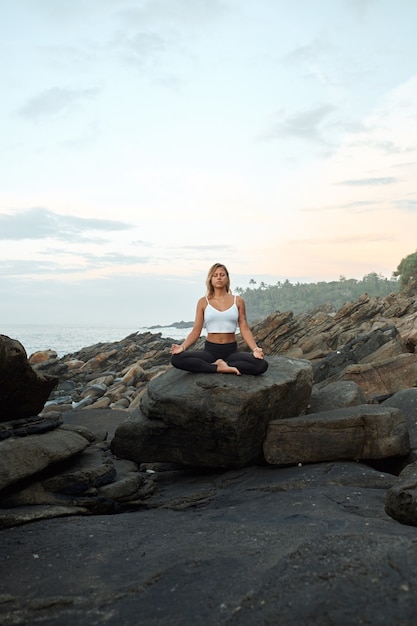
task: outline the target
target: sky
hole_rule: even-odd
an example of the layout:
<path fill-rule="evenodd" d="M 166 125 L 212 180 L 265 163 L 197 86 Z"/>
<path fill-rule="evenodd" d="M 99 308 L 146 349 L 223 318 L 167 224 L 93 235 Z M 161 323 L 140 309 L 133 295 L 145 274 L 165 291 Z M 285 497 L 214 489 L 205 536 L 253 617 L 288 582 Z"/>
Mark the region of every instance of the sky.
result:
<path fill-rule="evenodd" d="M 272 284 L 288 279 L 293 283 L 362 278 L 372 271 L 390 279 L 402 259 L 417 249 L 417 37 L 417 2 L 409 0 L 118 0 L 0 0 L 1 139 L 0 144 L 0 323 L 128 325 L 166 324 L 194 318 L 196 300 L 205 293 L 205 277 L 214 261 L 227 265 L 233 287 L 247 287 L 250 280 Z"/>

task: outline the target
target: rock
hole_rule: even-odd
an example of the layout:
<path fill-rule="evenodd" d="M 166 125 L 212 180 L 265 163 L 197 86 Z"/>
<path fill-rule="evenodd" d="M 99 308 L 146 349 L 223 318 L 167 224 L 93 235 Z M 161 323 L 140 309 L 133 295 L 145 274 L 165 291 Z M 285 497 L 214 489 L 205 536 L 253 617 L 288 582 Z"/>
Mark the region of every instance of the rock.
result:
<path fill-rule="evenodd" d="M 62 424 L 61 416 L 59 412 L 53 412 L 51 411 L 42 416 L 35 416 L 23 419 L 13 420 L 6 422 L 0 422 L 0 441 L 12 437 L 23 437 L 32 434 L 40 434 L 56 428 Z"/>
<path fill-rule="evenodd" d="M 136 383 L 142 380 L 146 380 L 146 374 L 144 368 L 140 364 L 136 364 L 131 366 L 128 370 L 123 376 L 121 383 L 125 385 L 131 385 Z"/>
<path fill-rule="evenodd" d="M 410 445 L 411 449 L 417 450 L 417 387 L 408 389 L 404 389 L 394 394 L 389 398 L 381 403 L 386 406 L 398 408 L 403 414 L 406 420 L 410 438 Z"/>
<path fill-rule="evenodd" d="M 336 381 L 320 388 L 313 387 L 310 402 L 307 413 L 318 413 L 323 411 L 357 405 L 365 403 L 365 397 L 359 385 L 351 381 Z"/>
<path fill-rule="evenodd" d="M 344 345 L 324 358 L 317 364 L 313 366 L 314 372 L 314 382 L 318 383 L 324 380 L 328 382 L 336 378 L 345 370 L 348 365 L 355 364 L 362 362 L 368 358 L 386 344 L 395 344 L 397 354 L 404 350 L 404 346 L 395 339 L 400 336 L 394 325 L 387 325 L 386 327 L 374 330 L 368 333 L 363 333 L 359 334 Z"/>
<path fill-rule="evenodd" d="M 70 459 L 59 473 L 43 480 L 42 483 L 45 490 L 66 495 L 74 495 L 82 493 L 92 488 L 97 488 L 112 482 L 116 476 L 116 471 L 112 459 L 103 454 L 103 451 L 96 447 L 90 447 L 77 456 Z"/>
<path fill-rule="evenodd" d="M 262 444 L 268 422 L 279 417 L 283 418 L 304 413 L 310 397 L 312 384 L 312 368 L 308 361 L 273 357 L 269 361 L 268 371 L 260 377 L 193 374 L 172 369 L 149 383 L 141 404 L 141 413 L 119 426 L 112 442 L 112 452 L 118 456 L 139 462 L 176 462 L 188 465 L 215 467 L 241 467 L 254 462 L 262 451 Z"/>
<path fill-rule="evenodd" d="M 0 529 L 5 529 L 41 520 L 50 519 L 57 517 L 62 517 L 87 514 L 88 509 L 76 506 L 56 505 L 49 504 L 43 505 L 34 505 L 5 508 L 0 508 Z"/>
<path fill-rule="evenodd" d="M 121 341 L 95 344 L 59 359 L 48 349 L 35 357 L 31 366 L 36 375 L 59 378 L 59 385 L 52 390 L 40 414 L 18 419 L 8 419 L 0 424 L 0 440 L 46 433 L 57 428 L 70 430 L 87 440 L 88 447 L 69 461 L 50 465 L 42 471 L 42 479 L 58 477 L 71 463 L 76 490 L 78 462 L 81 472 L 86 457 L 93 456 L 92 475 L 110 458 L 114 466 L 125 461 L 114 456 L 108 447 L 120 424 L 128 422 L 144 422 L 150 446 L 141 460 L 151 459 L 149 467 L 155 467 L 156 494 L 161 485 L 159 476 L 168 474 L 164 463 L 152 463 L 160 451 L 158 445 L 163 442 L 164 450 L 181 465 L 186 438 L 186 423 L 175 430 L 173 425 L 145 414 L 143 408 L 149 404 L 148 386 L 172 371 L 169 361 L 169 348 L 173 340 L 151 333 L 133 333 Z M 275 358 L 308 359 L 315 373 L 320 371 L 321 380 L 313 384 L 310 398 L 305 401 L 305 413 L 312 415 L 328 410 L 370 403 L 401 402 L 400 409 L 406 419 L 413 447 L 416 420 L 412 401 L 413 385 L 413 368 L 407 365 L 394 376 L 386 371 L 381 385 L 374 373 L 387 361 L 395 371 L 394 364 L 415 353 L 417 299 L 394 294 L 383 299 L 371 298 L 366 295 L 334 312 L 330 306 L 302 315 L 278 311 L 252 327 L 255 336 L 265 350 L 268 360 Z M 82 515 L 125 511 L 130 505 L 141 507 L 146 496 L 140 472 L 134 471 L 114 477 L 107 485 L 86 487 L 85 491 L 69 495 L 37 489 L 39 474 L 35 465 L 24 480 L 25 488 L 32 487 L 34 518 L 45 516 L 45 506 L 42 512 L 36 498 L 51 498 L 51 517 L 58 510 L 79 511 Z M 409 455 L 373 461 L 373 465 L 396 473 L 417 458 L 417 449 L 412 448 Z M 210 416 L 205 408 L 211 404 L 199 406 L 196 399 L 194 424 L 203 412 L 205 428 L 213 432 L 206 442 L 213 448 L 218 442 L 215 432 L 217 417 Z M 238 428 L 217 448 L 222 456 L 226 450 L 236 457 L 241 446 L 237 436 Z M 354 367 L 361 368 L 363 378 L 343 379 Z M 6 488 L 8 494 L 21 492 L 22 486 L 18 481 Z M 206 388 L 203 395 L 211 400 L 218 391 Z M 399 385 L 407 396 L 395 398 Z M 195 348 L 203 347 L 204 338 L 199 338 Z M 27 365 L 23 345 L 17 345 Z M 264 461 L 261 451 L 253 462 Z M 367 390 L 373 376 L 374 390 Z M 193 451 L 194 441 L 188 440 L 189 449 Z M 182 403 L 178 397 L 178 414 Z M 57 499 L 65 505 L 53 504 Z M 242 446 L 250 450 L 245 440 Z M 234 398 L 234 394 L 226 393 L 227 397 Z M 197 449 L 189 454 L 199 455 Z M 391 375 L 390 386 L 385 384 Z M 23 510 L 27 505 L 15 506 Z"/>
<path fill-rule="evenodd" d="M 349 380 L 354 382 L 360 386 L 364 393 L 367 401 L 377 396 L 389 395 L 401 390 L 415 386 L 417 379 L 417 354 L 404 353 L 398 356 L 379 362 L 375 362 L 364 364 L 352 365 L 346 368 L 340 378 L 342 380 Z"/>
<path fill-rule="evenodd" d="M 365 293 L 358 301 L 348 303 L 336 312 L 332 311 L 330 307 L 296 316 L 290 311 L 283 313 L 278 311 L 252 326 L 252 331 L 263 348 L 266 354 L 278 354 L 285 355 L 296 347 L 302 349 L 304 357 L 319 361 L 328 355 L 341 349 L 360 335 L 371 333 L 375 330 L 393 326 L 398 330 L 405 350 L 409 350 L 405 344 L 408 335 L 414 328 L 417 310 L 417 299 L 399 294 L 392 294 L 383 299 L 370 297 Z"/>
<path fill-rule="evenodd" d="M 41 412 L 50 394 L 58 382 L 58 378 L 36 372 L 28 362 L 26 352 L 21 343 L 4 335 L 0 335 L 0 422 L 26 418 L 36 415 Z"/>
<path fill-rule="evenodd" d="M 405 455 L 409 452 L 409 438 L 406 422 L 401 412 L 395 408 L 370 405 L 360 405 L 292 418 L 273 420 L 268 425 L 263 447 L 265 458 L 268 463 L 278 465 L 304 463 L 312 463 L 335 460 L 379 459 Z"/>
<path fill-rule="evenodd" d="M 92 410 L 90 407 L 72 410 L 63 413 L 62 418 L 65 425 L 85 427 L 95 435 L 98 439 L 102 440 L 102 433 L 105 433 L 105 438 L 111 440 L 114 436 L 116 430 L 120 424 L 126 421 L 126 412 L 121 410 L 100 409 Z"/>
<path fill-rule="evenodd" d="M 10 438 L 0 442 L 0 490 L 22 479 L 36 474 L 50 465 L 67 459 L 85 449 L 88 445 L 86 439 L 80 435 L 57 427 L 55 430 L 40 434 L 17 438 Z"/>
<path fill-rule="evenodd" d="M 48 350 L 38 351 L 31 355 L 30 356 L 28 360 L 31 365 L 33 365 L 39 363 L 43 363 L 50 360 L 51 359 L 56 359 L 57 357 L 57 352 L 53 350 L 49 349 Z"/>
<path fill-rule="evenodd" d="M 415 528 L 398 524 L 384 511 L 385 493 L 398 479 L 359 463 L 324 463 L 311 466 L 281 468 L 255 467 L 223 472 L 182 471 L 161 473 L 154 493 L 140 510 L 116 516 L 82 516 L 41 520 L 34 524 L 2 530 L 0 560 L 8 574 L 0 579 L 3 624 L 38 624 L 88 626 L 92 624 L 156 626 L 202 624 L 206 626 L 297 625 L 319 626 L 364 624 L 413 626 L 417 614 Z"/>
<path fill-rule="evenodd" d="M 417 526 L 417 460 L 405 467 L 399 476 L 398 482 L 388 490 L 385 503 L 385 510 L 392 518 L 404 524 Z"/>

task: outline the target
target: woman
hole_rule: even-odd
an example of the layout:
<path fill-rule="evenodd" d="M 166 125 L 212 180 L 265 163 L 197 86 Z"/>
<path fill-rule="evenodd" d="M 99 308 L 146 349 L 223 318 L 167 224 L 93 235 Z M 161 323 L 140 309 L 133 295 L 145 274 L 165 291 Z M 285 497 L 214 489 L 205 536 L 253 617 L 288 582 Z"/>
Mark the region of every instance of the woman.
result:
<path fill-rule="evenodd" d="M 223 264 L 216 263 L 209 270 L 206 282 L 207 295 L 199 299 L 197 304 L 195 321 L 192 330 L 181 345 L 173 344 L 171 348 L 171 362 L 174 367 L 196 373 L 220 373 L 260 375 L 267 370 L 269 364 L 265 361 L 263 350 L 256 344 L 247 322 L 244 300 L 239 296 L 233 296 L 230 289 L 230 280 L 228 271 Z M 204 350 L 186 350 L 195 343 L 200 336 L 204 324 L 207 330 L 207 335 Z M 253 354 L 237 351 L 236 330 L 239 325 L 241 335 Z"/>

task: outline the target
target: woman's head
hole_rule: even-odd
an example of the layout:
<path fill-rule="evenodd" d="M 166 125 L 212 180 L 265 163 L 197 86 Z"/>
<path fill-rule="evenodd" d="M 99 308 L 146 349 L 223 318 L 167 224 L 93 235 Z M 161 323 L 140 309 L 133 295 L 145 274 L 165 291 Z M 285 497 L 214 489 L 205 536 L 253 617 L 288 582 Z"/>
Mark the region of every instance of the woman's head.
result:
<path fill-rule="evenodd" d="M 207 295 L 209 296 L 213 295 L 214 291 L 213 279 L 219 275 L 223 275 L 226 279 L 226 289 L 227 293 L 231 293 L 230 284 L 230 279 L 229 274 L 227 269 L 224 264 L 219 263 L 215 263 L 209 270 L 206 281 Z"/>

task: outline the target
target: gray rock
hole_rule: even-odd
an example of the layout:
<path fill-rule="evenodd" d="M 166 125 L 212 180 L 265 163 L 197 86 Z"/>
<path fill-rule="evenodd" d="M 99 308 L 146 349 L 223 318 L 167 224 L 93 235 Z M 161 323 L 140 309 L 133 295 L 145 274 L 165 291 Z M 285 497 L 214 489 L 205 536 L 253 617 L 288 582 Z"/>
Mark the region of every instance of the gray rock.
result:
<path fill-rule="evenodd" d="M 263 447 L 265 458 L 269 464 L 282 464 L 313 463 L 334 460 L 382 459 L 400 455 L 406 455 L 409 451 L 409 437 L 406 421 L 399 409 L 374 405 L 360 405 L 287 419 L 272 420 L 268 426 Z"/>
<path fill-rule="evenodd" d="M 357 405 L 365 403 L 365 397 L 360 387 L 352 381 L 336 381 L 321 388 L 313 387 L 309 407 L 307 413 L 318 413 L 323 411 Z"/>
<path fill-rule="evenodd" d="M 360 362 L 368 357 L 386 343 L 390 342 L 398 336 L 398 331 L 395 326 L 391 324 L 383 328 L 376 329 L 368 333 L 361 333 L 349 341 L 343 346 L 328 355 L 317 364 L 313 365 L 314 375 L 314 382 L 318 383 L 322 381 L 331 379 L 341 374 L 348 365 L 355 364 Z"/>
<path fill-rule="evenodd" d="M 116 476 L 116 471 L 112 459 L 106 456 L 103 451 L 96 447 L 90 447 L 75 457 L 72 457 L 66 464 L 65 468 L 58 473 L 42 481 L 43 486 L 45 490 L 66 495 L 74 495 L 82 493 L 92 488 L 96 488 L 112 482 Z"/>
<path fill-rule="evenodd" d="M 385 507 L 386 512 L 394 519 L 404 524 L 417 526 L 417 461 L 406 466 L 400 474 L 397 483 L 389 489 L 386 496 Z"/>
<path fill-rule="evenodd" d="M 383 402 L 383 405 L 397 408 L 401 410 L 406 419 L 410 437 L 410 445 L 411 449 L 417 449 L 417 389 L 416 387 L 399 391 Z"/>
<path fill-rule="evenodd" d="M 312 389 L 312 370 L 310 362 L 280 357 L 271 357 L 267 373 L 257 377 L 216 374 L 193 374 L 172 369 L 149 383 L 141 405 L 142 412 L 132 417 L 118 428 L 111 445 L 114 455 L 140 462 L 162 461 L 209 467 L 242 467 L 255 461 L 262 452 L 262 444 L 268 422 L 279 417 L 288 417 L 305 413 Z"/>
<path fill-rule="evenodd" d="M 10 485 L 39 472 L 50 465 L 69 458 L 85 449 L 88 445 L 87 440 L 77 433 L 58 428 L 43 434 L 31 435 L 20 438 L 10 438 L 0 442 L 0 490 Z"/>
<path fill-rule="evenodd" d="M 30 417 L 22 419 L 0 422 L 0 441 L 12 437 L 22 437 L 33 434 L 40 434 L 54 429 L 62 424 L 62 420 L 60 414 L 56 412 L 49 412 L 47 415 Z"/>
<path fill-rule="evenodd" d="M 40 623 L 44 624 L 88 626 L 92 624 L 158 626 L 201 624 L 208 626 L 244 626 L 281 624 L 287 626 L 351 626 L 355 624 L 413 626 L 417 615 L 415 528 L 396 523 L 384 510 L 385 493 L 398 479 L 358 463 L 325 463 L 317 465 L 285 468 L 253 467 L 228 472 L 167 472 L 160 476 L 157 489 L 140 511 L 116 516 L 88 516 L 41 520 L 32 525 L 3 529 L 0 545 L 0 561 L 8 571 L 0 580 L 2 623 L 6 626 Z"/>

